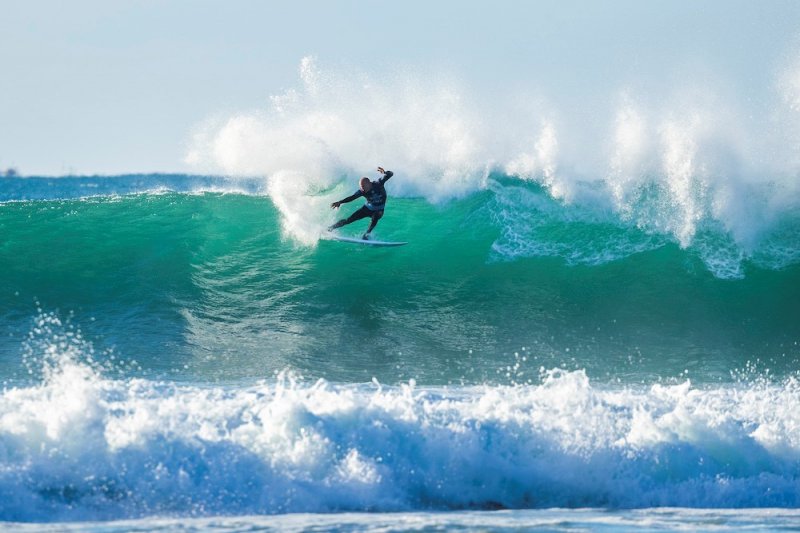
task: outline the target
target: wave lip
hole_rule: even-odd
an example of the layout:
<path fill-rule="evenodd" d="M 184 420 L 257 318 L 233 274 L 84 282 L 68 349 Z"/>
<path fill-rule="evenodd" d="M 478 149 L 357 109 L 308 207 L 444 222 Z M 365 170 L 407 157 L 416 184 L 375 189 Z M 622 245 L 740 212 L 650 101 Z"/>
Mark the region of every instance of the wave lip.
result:
<path fill-rule="evenodd" d="M 421 388 L 410 382 L 405 385 L 304 383 L 282 373 L 276 380 L 245 387 L 182 386 L 145 380 L 105 378 L 89 364 L 67 357 L 51 368 L 40 385 L 5 390 L 0 398 L 0 519 L 7 521 L 104 520 L 166 515 L 193 516 L 317 512 L 579 507 L 618 509 L 670 506 L 715 508 L 796 507 L 800 502 L 800 416 L 800 386 L 794 377 L 777 384 L 753 383 L 697 390 L 687 383 L 638 389 L 593 387 L 583 371 L 544 371 L 539 385 Z"/>

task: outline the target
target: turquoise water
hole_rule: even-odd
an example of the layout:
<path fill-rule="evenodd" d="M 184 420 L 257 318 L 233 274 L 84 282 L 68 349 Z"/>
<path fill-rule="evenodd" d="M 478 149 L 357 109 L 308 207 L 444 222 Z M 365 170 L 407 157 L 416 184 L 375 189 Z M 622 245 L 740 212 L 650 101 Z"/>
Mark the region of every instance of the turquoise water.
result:
<path fill-rule="evenodd" d="M 493 173 L 475 190 L 436 200 L 411 194 L 394 195 L 376 233 L 381 238 L 410 241 L 402 248 L 377 249 L 319 239 L 323 228 L 337 217 L 325 205 L 349 193 L 345 182 L 303 192 L 301 210 L 263 181 L 177 175 L 5 179 L 0 190 L 0 374 L 5 386 L 0 399 L 0 519 L 12 522 L 95 521 L 168 517 L 252 516 L 293 513 L 396 512 L 457 512 L 445 519 L 454 527 L 515 527 L 514 516 L 554 521 L 553 529 L 570 527 L 564 516 L 498 515 L 483 526 L 472 524 L 469 512 L 502 509 L 591 508 L 642 527 L 641 512 L 655 520 L 661 507 L 702 508 L 724 524 L 738 521 L 720 509 L 793 508 L 800 504 L 800 387 L 796 378 L 800 353 L 800 216 L 792 204 L 755 209 L 735 228 L 713 209 L 692 219 L 691 239 L 681 219 L 686 214 L 654 187 L 638 189 L 622 210 L 592 195 L 566 201 L 545 184 Z M 746 520 L 771 524 L 765 514 L 743 512 Z M 438 520 L 426 517 L 418 529 L 435 528 Z M 354 235 L 364 231 L 358 223 L 342 232 Z M 342 514 L 339 526 L 347 528 L 353 516 Z M 786 525 L 778 510 L 774 527 Z M 343 205 L 342 216 L 359 206 Z"/>
<path fill-rule="evenodd" d="M 7 333 L 0 342 L 5 377 L 17 377 L 20 351 L 38 307 L 78 326 L 97 351 L 111 350 L 140 364 L 142 375 L 203 382 L 257 379 L 290 368 L 309 378 L 361 382 L 375 377 L 388 383 L 413 378 L 422 383 L 510 383 L 502 368 L 516 363 L 514 354 L 528 353 L 528 361 L 518 369 L 527 378 L 537 377 L 539 366 L 586 370 L 592 378 L 637 383 L 682 376 L 686 371 L 695 382 L 731 382 L 731 372 L 757 361 L 781 377 L 798 369 L 800 264 L 769 268 L 753 260 L 742 260 L 740 279 L 720 278 L 708 270 L 697 248 L 684 249 L 664 236 L 563 206 L 562 221 L 547 213 L 519 213 L 519 217 L 551 217 L 530 230 L 513 254 L 498 196 L 505 192 L 499 183 L 496 191 L 483 191 L 439 206 L 415 198 L 395 198 L 377 232 L 384 237 L 408 239 L 412 244 L 400 250 L 374 250 L 324 240 L 306 246 L 283 235 L 277 211 L 268 197 L 238 193 L 170 192 L 9 202 L 0 213 L 0 226 L 6 238 L 0 250 L 3 268 L 2 317 Z M 532 243 L 543 248 L 560 246 L 565 251 L 539 257 L 526 251 Z M 543 190 L 529 185 L 521 190 L 540 201 L 553 203 Z M 800 224 L 789 219 L 787 233 L 796 240 Z"/>

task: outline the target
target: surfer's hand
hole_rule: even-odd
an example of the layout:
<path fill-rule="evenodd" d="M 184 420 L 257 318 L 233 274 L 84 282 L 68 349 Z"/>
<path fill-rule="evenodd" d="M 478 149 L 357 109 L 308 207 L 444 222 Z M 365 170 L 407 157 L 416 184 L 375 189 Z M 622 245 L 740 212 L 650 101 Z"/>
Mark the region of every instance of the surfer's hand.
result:
<path fill-rule="evenodd" d="M 342 202 L 336 201 L 331 204 L 331 208 L 334 209 L 334 208 L 338 209 L 340 207 L 341 203 Z"/>
<path fill-rule="evenodd" d="M 381 167 L 379 166 L 377 169 L 379 173 L 385 174 L 385 170 Z"/>

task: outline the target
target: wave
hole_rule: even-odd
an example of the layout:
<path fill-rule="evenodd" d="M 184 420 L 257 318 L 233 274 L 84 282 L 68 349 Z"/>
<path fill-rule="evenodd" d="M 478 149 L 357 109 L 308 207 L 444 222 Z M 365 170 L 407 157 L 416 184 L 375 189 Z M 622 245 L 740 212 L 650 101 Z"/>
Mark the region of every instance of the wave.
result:
<path fill-rule="evenodd" d="M 377 234 L 412 241 L 401 251 L 379 251 L 348 247 L 323 240 L 308 248 L 293 241 L 281 230 L 281 214 L 267 197 L 234 193 L 158 193 L 5 203 L 0 210 L 4 239 L 0 249 L 0 308 L 6 331 L 0 340 L 0 372 L 11 376 L 36 306 L 74 316 L 102 350 L 114 349 L 160 375 L 186 367 L 195 374 L 230 380 L 285 368 L 344 381 L 416 379 L 429 383 L 496 381 L 516 351 L 529 350 L 547 367 L 582 368 L 595 377 L 614 375 L 634 380 L 678 375 L 690 368 L 698 380 L 730 380 L 730 370 L 759 359 L 781 375 L 797 367 L 799 333 L 795 306 L 798 296 L 798 224 L 789 218 L 749 260 L 734 253 L 726 236 L 707 231 L 700 246 L 683 249 L 669 239 L 632 226 L 606 212 L 562 205 L 539 187 L 501 178 L 491 188 L 441 206 L 418 199 L 393 198 Z M 321 214 L 327 224 L 336 216 L 329 209 Z"/>
<path fill-rule="evenodd" d="M 477 223 L 501 231 L 492 244 L 491 258 L 498 260 L 532 257 L 558 257 L 570 264 L 600 265 L 674 243 L 699 257 L 710 272 L 723 279 L 744 278 L 748 264 L 767 269 L 780 269 L 800 262 L 800 245 L 796 238 L 800 217 L 789 196 L 784 198 L 785 208 L 755 203 L 768 203 L 758 191 L 751 188 L 741 194 L 753 200 L 750 205 L 741 205 L 745 221 L 738 223 L 749 236 L 744 243 L 720 220 L 699 216 L 695 221 L 691 243 L 684 243 L 670 231 L 670 217 L 675 208 L 662 197 L 659 186 L 647 186 L 639 192 L 635 207 L 619 212 L 598 199 L 604 193 L 595 190 L 594 201 L 568 202 L 554 196 L 551 188 L 503 174 L 488 174 L 483 182 L 483 188 L 445 205 L 433 203 L 426 214 L 432 227 L 436 227 L 436 220 L 444 215 L 451 223 L 453 215 L 472 216 L 461 209 L 459 204 L 481 203 L 484 216 Z M 77 217 L 110 201 L 137 208 L 144 198 L 155 206 L 158 195 L 181 194 L 179 202 L 189 202 L 187 195 L 205 194 L 267 196 L 272 204 L 263 207 L 270 214 L 276 209 L 283 236 L 306 245 L 316 245 L 323 233 L 323 229 L 335 219 L 328 208 L 329 201 L 347 194 L 342 181 L 331 189 L 309 188 L 309 184 L 292 176 L 283 176 L 279 179 L 170 175 L 144 175 L 6 179 L 0 202 L 22 202 L 22 206 L 7 205 L 3 214 L 12 230 L 19 223 L 13 217 L 26 217 L 28 212 L 43 212 L 71 208 Z M 91 234 L 90 220 L 96 213 L 87 213 L 84 229 Z M 173 223 L 183 222 L 172 218 L 178 213 L 168 212 L 163 215 Z M 753 211 L 758 219 L 752 226 L 745 228 Z M 391 181 L 391 186 L 403 189 L 402 178 Z M 408 203 L 401 203 L 390 211 L 408 209 Z M 288 199 L 275 192 L 293 190 Z M 165 206 L 169 212 L 178 204 L 172 201 Z M 58 201 L 50 204 L 36 204 L 44 200 Z M 416 218 L 415 208 L 408 218 Z"/>
<path fill-rule="evenodd" d="M 800 385 L 794 376 L 778 381 L 756 377 L 725 386 L 693 387 L 690 382 L 614 387 L 593 385 L 584 371 L 542 370 L 536 383 L 510 386 L 421 387 L 412 380 L 399 386 L 301 381 L 288 374 L 250 385 L 186 385 L 135 378 L 112 378 L 87 356 L 84 341 L 75 337 L 32 364 L 42 375 L 40 383 L 3 390 L 0 403 L 0 520 L 11 521 L 101 520 L 151 516 L 196 516 L 316 512 L 575 507 L 632 508 L 669 506 L 721 508 L 798 506 Z M 45 314 L 36 325 L 43 330 L 58 328 L 58 320 Z"/>
<path fill-rule="evenodd" d="M 731 528 L 789 530 L 796 527 L 800 514 L 796 509 L 706 509 L 684 508 L 654 508 L 623 510 L 593 509 L 535 509 L 504 511 L 484 511 L 468 510 L 461 512 L 421 511 L 389 513 L 298 513 L 275 515 L 151 518 L 115 521 L 104 524 L 104 529 L 114 531 L 145 530 L 155 532 L 183 529 L 209 530 L 254 529 L 266 531 L 301 531 L 317 529 L 374 532 L 401 530 L 410 531 L 479 529 L 501 532 L 540 528 L 549 531 L 568 531 L 607 528 L 617 530 L 623 529 L 716 531 Z M 23 527 L 27 531 L 48 530 L 54 528 L 81 528 L 84 524 L 46 523 L 39 526 L 31 524 L 12 524 L 18 528 Z"/>
<path fill-rule="evenodd" d="M 796 217 L 800 203 L 800 162 L 795 155 L 800 126 L 797 102 L 796 64 L 787 64 L 768 81 L 773 90 L 751 103 L 752 94 L 741 100 L 709 78 L 676 85 L 658 98 L 621 86 L 618 92 L 576 103 L 546 97 L 535 91 L 527 94 L 494 94 L 489 105 L 451 75 L 416 76 L 412 71 L 382 76 L 320 68 L 312 57 L 301 60 L 299 86 L 272 97 L 268 108 L 212 119 L 198 127 L 186 159 L 199 170 L 227 175 L 264 177 L 267 193 L 281 213 L 285 231 L 305 244 L 315 241 L 314 225 L 303 215 L 309 210 L 323 210 L 330 198 L 319 199 L 318 192 L 335 190 L 340 197 L 350 192 L 358 175 L 369 174 L 378 163 L 398 172 L 390 187 L 392 195 L 422 197 L 436 204 L 491 188 L 493 173 L 542 186 L 553 199 L 567 206 L 607 212 L 631 225 L 669 238 L 683 246 L 709 250 L 708 268 L 722 276 L 741 277 L 742 269 L 719 266 L 721 254 L 726 262 L 754 256 L 784 218 Z M 727 242 L 722 246 L 707 243 L 707 232 L 723 234 Z"/>

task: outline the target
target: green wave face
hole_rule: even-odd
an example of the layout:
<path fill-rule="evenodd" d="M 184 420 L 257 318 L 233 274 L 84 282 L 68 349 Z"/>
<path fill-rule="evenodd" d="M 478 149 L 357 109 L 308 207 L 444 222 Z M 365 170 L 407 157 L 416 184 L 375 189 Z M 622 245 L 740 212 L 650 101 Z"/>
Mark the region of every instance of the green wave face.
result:
<path fill-rule="evenodd" d="M 687 375 L 698 381 L 732 380 L 731 372 L 759 361 L 779 376 L 797 370 L 800 335 L 800 266 L 791 261 L 768 263 L 774 255 L 785 258 L 798 234 L 791 220 L 764 239 L 764 247 L 736 255 L 738 275 L 730 279 L 709 268 L 709 249 L 722 250 L 721 258 L 729 257 L 730 241 L 710 230 L 688 249 L 650 230 L 605 214 L 559 204 L 535 186 L 513 191 L 500 187 L 437 206 L 419 199 L 393 198 L 376 232 L 382 238 L 410 241 L 404 248 L 380 249 L 324 240 L 310 246 L 294 242 L 269 198 L 244 194 L 188 193 L 140 194 L 79 199 L 8 202 L 0 210 L 0 311 L 5 330 L 0 341 L 0 362 L 4 376 L 19 375 L 19 358 L 31 341 L 31 318 L 38 308 L 59 313 L 93 343 L 96 357 L 137 360 L 140 373 L 184 379 L 255 380 L 288 368 L 307 376 L 346 381 L 398 381 L 413 378 L 424 383 L 523 382 L 537 377 L 541 367 L 583 368 L 595 378 L 631 381 Z M 526 210 L 513 210 L 504 195 L 526 195 Z M 358 235 L 367 220 L 343 229 Z M 345 216 L 358 205 L 342 206 Z"/>

